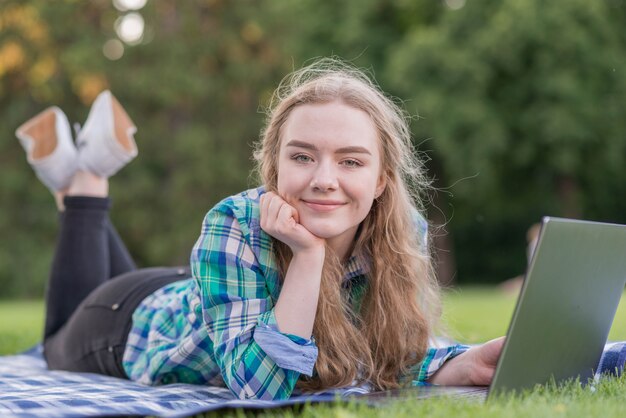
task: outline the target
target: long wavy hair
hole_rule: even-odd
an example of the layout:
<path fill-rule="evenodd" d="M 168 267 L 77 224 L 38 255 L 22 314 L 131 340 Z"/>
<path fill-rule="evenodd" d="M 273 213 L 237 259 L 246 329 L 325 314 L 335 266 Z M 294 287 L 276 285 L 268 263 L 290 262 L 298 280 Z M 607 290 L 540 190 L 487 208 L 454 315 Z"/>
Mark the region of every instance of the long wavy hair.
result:
<path fill-rule="evenodd" d="M 370 212 L 362 222 L 352 254 L 360 254 L 370 262 L 366 291 L 359 312 L 352 312 L 341 290 L 342 278 L 345 272 L 343 262 L 328 248 L 322 275 L 320 294 L 313 331 L 319 352 L 313 377 L 299 379 L 298 388 L 309 391 L 349 385 L 355 382 L 368 381 L 380 389 L 396 388 L 402 383 L 400 377 L 423 358 L 440 313 L 439 291 L 426 243 L 420 242 L 415 223 L 415 212 L 422 209 L 420 195 L 430 185 L 412 145 L 407 115 L 393 100 L 385 96 L 364 72 L 342 61 L 325 58 L 289 75 L 280 83 L 270 103 L 266 124 L 254 153 L 260 178 L 268 190 L 277 191 L 278 163 L 282 129 L 293 109 L 300 105 L 338 101 L 368 113 L 376 127 L 381 151 L 381 169 L 387 183 L 384 191 L 374 202 Z M 283 278 L 292 256 L 289 247 L 274 239 L 274 247 L 279 269 Z"/>

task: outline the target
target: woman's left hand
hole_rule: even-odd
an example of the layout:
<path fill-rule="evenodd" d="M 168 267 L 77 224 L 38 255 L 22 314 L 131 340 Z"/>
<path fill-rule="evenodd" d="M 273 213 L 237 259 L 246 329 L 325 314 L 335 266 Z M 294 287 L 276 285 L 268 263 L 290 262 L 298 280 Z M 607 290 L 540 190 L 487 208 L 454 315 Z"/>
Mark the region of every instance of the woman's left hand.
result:
<path fill-rule="evenodd" d="M 505 339 L 505 337 L 501 337 L 477 346 L 473 347 L 460 355 L 446 362 L 429 380 L 430 383 L 444 385 L 458 385 L 462 386 L 469 385 L 486 386 L 491 383 L 495 370 Z"/>

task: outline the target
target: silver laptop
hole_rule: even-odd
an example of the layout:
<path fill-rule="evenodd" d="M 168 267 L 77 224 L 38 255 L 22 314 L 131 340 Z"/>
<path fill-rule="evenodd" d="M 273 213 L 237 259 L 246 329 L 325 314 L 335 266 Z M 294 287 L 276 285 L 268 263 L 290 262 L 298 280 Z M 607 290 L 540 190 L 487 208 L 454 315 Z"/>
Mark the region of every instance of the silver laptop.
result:
<path fill-rule="evenodd" d="M 496 394 L 521 391 L 554 380 L 558 383 L 578 377 L 583 384 L 592 378 L 600 360 L 626 281 L 626 226 L 613 224 L 544 217 L 537 245 L 529 265 L 526 276 L 509 328 L 504 346 L 490 387 L 456 387 L 428 386 L 371 393 L 365 396 L 375 403 L 384 399 L 411 398 L 477 393 L 492 396 Z"/>

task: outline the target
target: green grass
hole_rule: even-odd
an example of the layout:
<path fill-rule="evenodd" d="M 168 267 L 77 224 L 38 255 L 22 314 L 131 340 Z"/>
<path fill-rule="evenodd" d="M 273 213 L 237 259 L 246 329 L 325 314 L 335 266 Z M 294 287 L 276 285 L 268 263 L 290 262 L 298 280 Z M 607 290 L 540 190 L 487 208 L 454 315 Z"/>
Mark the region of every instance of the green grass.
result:
<path fill-rule="evenodd" d="M 380 408 L 370 408 L 363 405 L 346 403 L 306 406 L 297 410 L 284 409 L 253 413 L 238 411 L 227 414 L 207 414 L 206 417 L 228 416 L 232 417 L 255 416 L 259 417 L 346 418 L 369 417 L 383 418 L 396 417 L 406 418 L 418 416 L 439 417 L 587 417 L 591 416 L 612 417 L 623 417 L 626 410 L 626 375 L 621 378 L 605 379 L 599 383 L 594 392 L 573 384 L 562 388 L 542 387 L 517 397 L 502 398 L 485 404 L 468 401 L 447 399 L 409 400 L 396 401 Z M 500 336 L 505 334 L 516 299 L 515 295 L 507 295 L 494 288 L 466 288 L 446 293 L 444 299 L 444 319 L 449 336 L 467 343 L 476 343 Z M 0 354 L 14 353 L 33 345 L 41 338 L 43 320 L 43 303 L 36 301 L 5 302 L 0 302 Z M 614 322 L 609 338 L 613 340 L 626 340 L 626 297 L 623 297 Z"/>
<path fill-rule="evenodd" d="M 477 343 L 501 336 L 506 334 L 517 298 L 517 294 L 505 294 L 497 288 L 470 287 L 447 292 L 444 298 L 443 319 L 449 335 L 456 340 L 468 343 Z M 626 339 L 626 293 L 621 299 L 608 340 L 622 341 Z"/>
<path fill-rule="evenodd" d="M 42 339 L 43 332 L 43 327 L 44 307 L 42 301 L 0 301 L 0 355 L 16 353 L 32 346 Z"/>
<path fill-rule="evenodd" d="M 392 417 L 409 418 L 419 417 L 438 418 L 470 418 L 547 417 L 587 418 L 592 417 L 623 417 L 626 409 L 626 378 L 608 380 L 600 383 L 594 392 L 572 385 L 563 388 L 539 389 L 518 397 L 509 397 L 483 403 L 475 401 L 446 398 L 419 400 L 397 401 L 383 407 L 372 408 L 359 404 L 338 404 L 306 406 L 299 411 L 284 410 L 253 414 L 241 412 L 235 412 L 227 414 L 205 414 L 206 418 L 229 417 L 238 418 L 246 416 L 266 417 L 335 418 L 388 418 Z"/>

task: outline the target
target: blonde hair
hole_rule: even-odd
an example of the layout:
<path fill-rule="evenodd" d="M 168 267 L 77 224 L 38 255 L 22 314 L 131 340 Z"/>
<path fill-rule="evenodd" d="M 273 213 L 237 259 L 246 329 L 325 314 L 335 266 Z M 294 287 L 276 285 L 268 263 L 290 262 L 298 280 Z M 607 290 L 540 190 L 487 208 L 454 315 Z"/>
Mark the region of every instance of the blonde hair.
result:
<path fill-rule="evenodd" d="M 370 116 L 378 132 L 381 150 L 381 169 L 387 183 L 384 191 L 374 202 L 371 210 L 361 225 L 353 250 L 372 260 L 360 312 L 353 312 L 341 292 L 342 277 L 345 271 L 341 261 L 328 249 L 322 276 L 319 300 L 313 331 L 319 351 L 313 378 L 300 380 L 297 385 L 304 390 L 316 390 L 349 385 L 355 380 L 371 382 L 378 389 L 398 388 L 400 376 L 423 358 L 440 312 L 439 290 L 425 243 L 420 242 L 415 223 L 415 212 L 422 207 L 419 193 L 429 186 L 421 163 L 415 156 L 406 114 L 361 71 L 337 59 L 325 58 L 289 75 L 280 83 L 271 101 L 266 125 L 255 153 L 259 174 L 267 190 L 277 191 L 278 161 L 282 128 L 295 107 L 305 104 L 338 101 L 365 112 Z M 278 266 L 284 276 L 291 257 L 291 250 L 278 240 L 274 240 Z"/>

